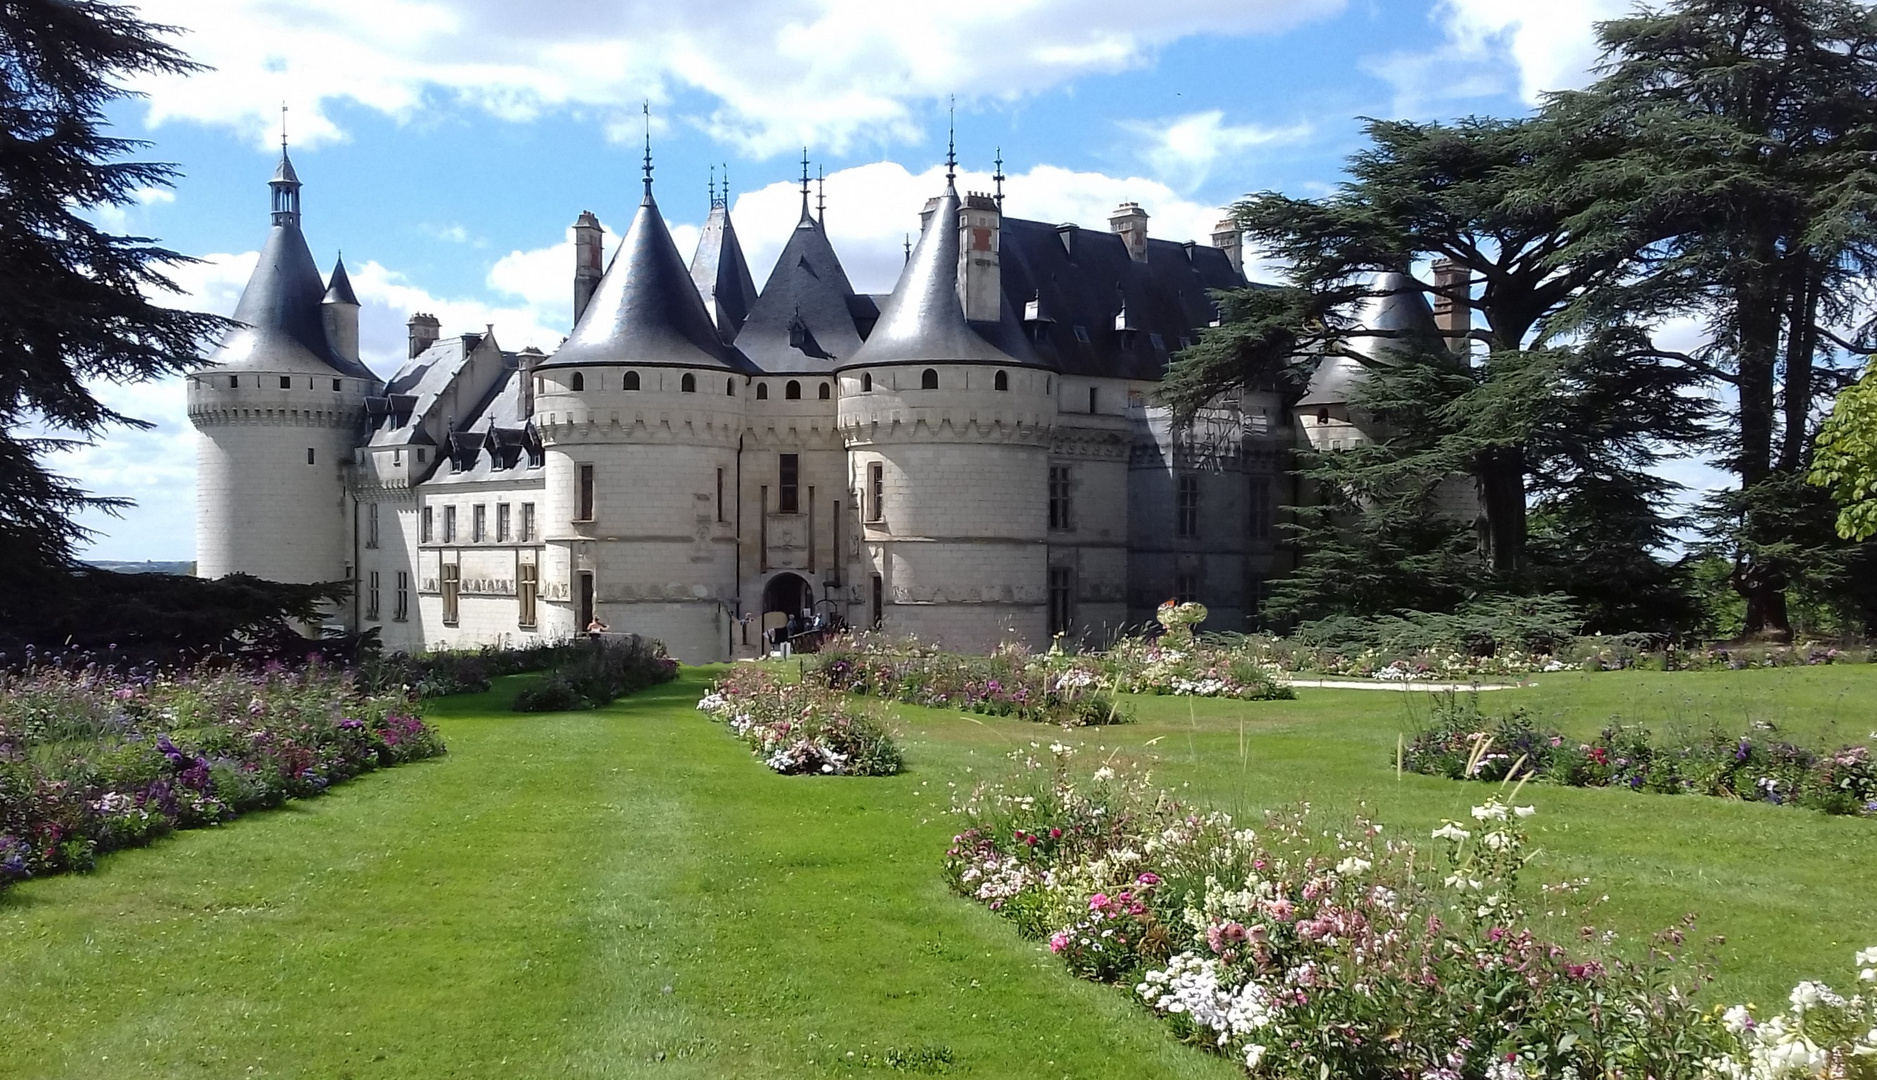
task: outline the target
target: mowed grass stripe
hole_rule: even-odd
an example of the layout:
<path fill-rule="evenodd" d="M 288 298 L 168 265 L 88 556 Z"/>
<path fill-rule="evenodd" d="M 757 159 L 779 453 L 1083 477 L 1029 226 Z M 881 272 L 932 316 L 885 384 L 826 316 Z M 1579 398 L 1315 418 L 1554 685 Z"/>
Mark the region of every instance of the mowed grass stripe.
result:
<path fill-rule="evenodd" d="M 439 702 L 430 712 L 452 748 L 446 759 L 365 776 L 322 798 L 110 857 L 97 874 L 31 881 L 0 900 L 0 1075 L 40 1077 L 292 1076 L 297 1077 L 793 1076 L 842 1073 L 889 1050 L 950 1056 L 953 1075 L 1229 1077 L 1230 1066 L 1170 1043 L 1159 1026 L 1111 991 L 1073 981 L 991 915 L 947 895 L 935 870 L 951 826 L 937 811 L 946 789 L 925 769 L 883 781 L 776 777 L 692 708 L 703 676 L 696 674 L 595 713 L 525 718 L 502 711 L 501 693 Z"/>

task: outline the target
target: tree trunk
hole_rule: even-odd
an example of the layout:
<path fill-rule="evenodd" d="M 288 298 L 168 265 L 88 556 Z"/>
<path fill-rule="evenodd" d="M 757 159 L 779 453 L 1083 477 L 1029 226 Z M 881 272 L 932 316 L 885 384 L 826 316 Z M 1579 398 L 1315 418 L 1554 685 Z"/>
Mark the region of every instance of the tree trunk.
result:
<path fill-rule="evenodd" d="M 1749 491 L 1769 478 L 1772 470 L 1776 408 L 1775 381 L 1781 332 L 1782 284 L 1771 237 L 1759 237 L 1736 282 L 1737 384 L 1739 397 L 1737 470 L 1743 491 Z M 1780 567 L 1757 562 L 1743 552 L 1736 560 L 1730 583 L 1747 604 L 1743 632 L 1747 636 L 1791 640 L 1791 631 L 1784 592 L 1788 579 Z M 1740 521 L 1741 541 L 1757 546 L 1775 538 L 1764 535 L 1773 527 L 1749 506 Z"/>
<path fill-rule="evenodd" d="M 1499 447 L 1482 451 L 1476 459 L 1474 478 L 1481 515 L 1477 529 L 1481 555 L 1494 574 L 1504 576 L 1515 575 L 1523 565 L 1527 532 L 1527 516 L 1524 454 L 1520 447 Z"/>

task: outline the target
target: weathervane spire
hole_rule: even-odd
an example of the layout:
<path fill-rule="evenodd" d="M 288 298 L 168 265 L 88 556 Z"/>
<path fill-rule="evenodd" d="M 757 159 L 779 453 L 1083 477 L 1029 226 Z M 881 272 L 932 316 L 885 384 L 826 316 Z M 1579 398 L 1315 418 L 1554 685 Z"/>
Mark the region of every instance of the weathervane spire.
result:
<path fill-rule="evenodd" d="M 1002 171 L 1003 161 L 1001 154 L 1001 146 L 996 149 L 996 158 L 994 162 L 995 170 L 992 178 L 995 185 L 995 200 L 1000 214 L 1003 206 L 1004 196 L 1002 188 L 1003 183 L 1006 178 Z"/>
<path fill-rule="evenodd" d="M 949 188 L 954 186 L 956 170 L 955 131 L 955 94 L 949 100 L 948 145 L 946 163 L 947 169 L 946 176 Z"/>
<path fill-rule="evenodd" d="M 801 173 L 799 181 L 801 193 L 801 220 L 810 220 L 809 186 L 810 182 L 808 148 L 804 145 L 801 163 Z"/>
<path fill-rule="evenodd" d="M 283 100 L 281 107 L 281 143 L 283 155 L 286 153 L 288 144 L 288 133 L 287 122 L 288 106 L 287 102 Z"/>
<path fill-rule="evenodd" d="M 713 163 L 710 167 L 707 185 L 708 208 L 715 209 L 719 204 L 716 190 L 715 177 L 716 167 Z"/>
<path fill-rule="evenodd" d="M 819 224 L 825 225 L 825 191 L 823 170 L 821 166 L 817 164 L 816 173 L 817 200 L 816 217 Z"/>
<path fill-rule="evenodd" d="M 652 193 L 653 175 L 653 164 L 650 138 L 649 117 L 649 98 L 642 101 L 642 110 L 644 126 L 644 144 L 643 173 L 644 195 L 649 199 Z"/>

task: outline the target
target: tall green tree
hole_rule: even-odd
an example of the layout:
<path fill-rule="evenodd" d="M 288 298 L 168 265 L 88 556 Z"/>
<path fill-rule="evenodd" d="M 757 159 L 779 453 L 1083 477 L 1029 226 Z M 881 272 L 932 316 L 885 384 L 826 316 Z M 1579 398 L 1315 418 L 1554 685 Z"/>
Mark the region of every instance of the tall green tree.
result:
<path fill-rule="evenodd" d="M 128 95 L 123 80 L 139 74 L 189 72 L 197 67 L 165 39 L 175 31 L 140 20 L 131 6 L 97 0 L 0 0 L 0 569 L 15 583 L 66 570 L 85 534 L 72 515 L 87 508 L 114 509 L 123 501 L 96 497 L 48 466 L 47 456 L 116 425 L 146 426 L 103 405 L 91 388 L 101 382 L 136 382 L 182 371 L 195 362 L 205 343 L 230 324 L 219 317 L 167 308 L 148 298 L 172 287 L 165 270 L 188 260 L 145 237 L 110 235 L 85 216 L 93 208 L 132 204 L 139 189 L 167 186 L 176 174 L 170 165 L 125 160 L 144 144 L 110 135 L 105 109 Z"/>
<path fill-rule="evenodd" d="M 1570 223 L 1595 196 L 1548 183 L 1577 152 L 1558 126 L 1545 120 L 1469 119 L 1450 124 L 1369 121 L 1369 146 L 1350 160 L 1342 189 L 1325 199 L 1298 199 L 1267 191 L 1233 208 L 1250 241 L 1287 264 L 1289 281 L 1278 289 L 1256 289 L 1228 310 L 1229 320 L 1176 362 L 1164 391 L 1177 408 L 1192 409 L 1226 387 L 1310 358 L 1344 352 L 1373 331 L 1351 321 L 1370 274 L 1449 262 L 1461 272 L 1453 279 L 1424 275 L 1411 284 L 1468 311 L 1470 355 L 1461 363 L 1439 342 L 1393 343 L 1391 364 L 1372 364 L 1358 405 L 1391 433 L 1384 441 L 1354 451 L 1305 459 L 1314 506 L 1300 509 L 1304 564 L 1279 593 L 1280 606 L 1304 615 L 1308 603 L 1359 612 L 1386 601 L 1376 590 L 1348 591 L 1342 567 L 1371 566 L 1367 580 L 1419 581 L 1400 601 L 1430 600 L 1428 571 L 1443 566 L 1434 594 L 1531 587 L 1529 503 L 1535 497 L 1579 506 L 1578 488 L 1660 493 L 1647 472 L 1660 441 L 1687 438 L 1699 419 L 1700 403 L 1682 392 L 1693 375 L 1621 320 L 1590 323 L 1582 316 L 1582 298 L 1634 275 L 1639 253 L 1660 236 L 1662 225 L 1640 215 L 1625 220 L 1630 242 L 1573 249 Z M 1464 555 L 1451 521 L 1428 520 L 1439 488 L 1457 476 L 1470 480 L 1479 509 L 1473 557 Z M 1573 534 L 1583 517 L 1551 512 L 1546 519 L 1548 557 L 1608 541 Z M 1666 531 L 1659 500 L 1639 496 L 1619 503 L 1642 517 L 1626 532 L 1640 541 Z M 1650 551 L 1630 547 L 1625 554 L 1649 562 Z"/>
<path fill-rule="evenodd" d="M 1705 323 L 1708 343 L 1687 358 L 1688 365 L 1728 388 L 1733 407 L 1716 440 L 1740 487 L 1713 500 L 1704 516 L 1712 548 L 1733 563 L 1732 584 L 1745 601 L 1745 632 L 1788 637 L 1792 629 L 1786 593 L 1796 585 L 1816 591 L 1845 554 L 1817 541 L 1833 510 L 1803 485 L 1821 401 L 1844 383 L 1846 348 L 1869 337 L 1856 331 L 1877 254 L 1877 170 L 1877 13 L 1855 0 L 1679 0 L 1599 26 L 1605 53 L 1601 78 L 1585 91 L 1558 96 L 1546 113 L 1582 150 L 1582 162 L 1551 185 L 1585 206 L 1572 220 L 1572 257 L 1630 250 L 1637 232 L 1670 225 L 1635 277 L 1600 291 L 1586 302 L 1609 316 L 1693 314 Z"/>

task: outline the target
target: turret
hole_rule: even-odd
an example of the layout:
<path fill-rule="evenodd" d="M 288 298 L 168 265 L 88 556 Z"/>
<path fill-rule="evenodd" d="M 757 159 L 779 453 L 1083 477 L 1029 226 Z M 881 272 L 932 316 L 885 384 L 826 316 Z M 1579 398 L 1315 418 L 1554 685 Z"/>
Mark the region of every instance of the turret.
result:
<path fill-rule="evenodd" d="M 359 304 L 341 258 L 335 264 L 321 307 L 322 322 L 333 351 L 343 358 L 356 363 L 360 362 L 359 341 Z"/>
<path fill-rule="evenodd" d="M 578 324 L 603 276 L 603 229 L 597 217 L 590 211 L 583 211 L 573 226 L 575 258 L 573 303 L 573 322 Z"/>
<path fill-rule="evenodd" d="M 198 431 L 197 510 L 197 573 L 212 578 L 237 572 L 281 582 L 325 582 L 345 579 L 350 566 L 348 513 L 343 472 L 363 431 L 365 398 L 378 394 L 381 383 L 358 359 L 358 302 L 341 262 L 328 281 L 322 280 L 301 231 L 301 184 L 285 149 L 269 183 L 271 229 L 233 316 L 240 325 L 223 340 L 207 366 L 188 375 L 189 416 Z"/>
<path fill-rule="evenodd" d="M 710 210 L 689 268 L 694 284 L 723 340 L 728 343 L 735 338 L 756 301 L 757 295 L 752 276 L 729 215 L 727 192 L 720 196 L 713 186 L 710 197 Z"/>
<path fill-rule="evenodd" d="M 1242 245 L 1242 235 L 1240 227 L 1235 219 L 1227 218 L 1215 225 L 1211 237 L 1213 245 L 1225 254 L 1235 271 L 1243 274 Z"/>

